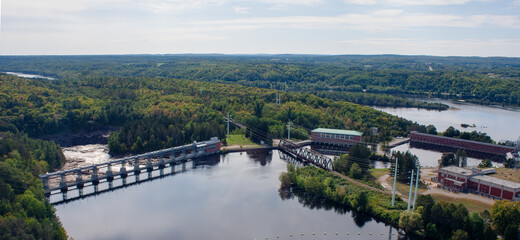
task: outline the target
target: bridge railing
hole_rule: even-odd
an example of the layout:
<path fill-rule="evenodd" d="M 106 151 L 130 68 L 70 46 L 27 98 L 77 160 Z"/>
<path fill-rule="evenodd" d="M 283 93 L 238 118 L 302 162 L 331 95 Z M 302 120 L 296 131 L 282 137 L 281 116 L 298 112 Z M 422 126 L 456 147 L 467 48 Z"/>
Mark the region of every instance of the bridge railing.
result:
<path fill-rule="evenodd" d="M 140 173 L 144 169 L 151 172 L 155 167 L 164 168 L 166 164 L 175 164 L 179 162 L 219 152 L 217 151 L 207 152 L 207 146 L 220 142 L 219 138 L 212 138 L 211 140 L 192 144 L 164 149 L 114 160 L 108 162 L 67 170 L 44 174 L 39 176 L 43 183 L 46 195 L 55 190 L 67 191 L 69 187 L 74 186 L 82 189 L 85 183 L 90 183 L 97 185 L 100 179 L 104 178 L 111 182 L 115 176 L 127 177 L 128 173 L 134 172 L 134 174 Z M 119 171 L 116 172 L 111 169 L 115 166 L 120 166 Z M 125 165 L 132 165 L 133 169 L 127 171 Z M 152 159 L 158 159 L 158 161 L 152 163 Z M 141 167 L 140 163 L 145 163 L 144 167 Z M 85 175 L 91 178 L 84 178 Z"/>
<path fill-rule="evenodd" d="M 310 163 L 327 170 L 333 170 L 334 165 L 334 161 L 330 158 L 317 152 L 307 148 L 302 148 L 295 143 L 289 140 L 281 139 L 278 145 L 279 149 L 287 153 L 292 155 L 296 158 L 301 160 L 304 162 Z"/>

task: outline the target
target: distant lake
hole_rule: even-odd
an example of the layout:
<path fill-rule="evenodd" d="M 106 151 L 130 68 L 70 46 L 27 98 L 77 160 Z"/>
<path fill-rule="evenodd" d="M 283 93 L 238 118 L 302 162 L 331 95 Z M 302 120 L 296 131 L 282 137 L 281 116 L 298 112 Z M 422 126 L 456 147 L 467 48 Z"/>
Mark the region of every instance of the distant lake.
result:
<path fill-rule="evenodd" d="M 517 140 L 520 136 L 520 108 L 503 108 L 486 106 L 474 104 L 437 99 L 415 99 L 420 101 L 435 102 L 439 102 L 450 106 L 450 109 L 445 111 L 437 111 L 414 108 L 402 108 L 380 107 L 373 108 L 425 125 L 431 124 L 435 126 L 438 132 L 442 132 L 451 126 L 461 131 L 466 131 L 470 132 L 475 130 L 479 132 L 486 132 L 494 141 Z M 462 123 L 476 126 L 465 128 L 461 127 Z"/>
<path fill-rule="evenodd" d="M 56 80 L 56 78 L 44 76 L 40 75 L 30 74 L 15 72 L 4 72 L 7 74 L 15 75 L 20 77 L 31 78 L 38 78 L 52 80 Z"/>

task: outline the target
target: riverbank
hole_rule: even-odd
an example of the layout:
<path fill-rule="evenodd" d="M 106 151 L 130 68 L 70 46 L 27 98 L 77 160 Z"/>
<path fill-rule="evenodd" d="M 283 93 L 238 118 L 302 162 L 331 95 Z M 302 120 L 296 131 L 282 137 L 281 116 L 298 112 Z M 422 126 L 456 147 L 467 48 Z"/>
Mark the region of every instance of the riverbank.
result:
<path fill-rule="evenodd" d="M 292 166 L 288 166 L 288 171 L 281 174 L 280 179 L 282 187 L 292 186 L 306 191 L 311 194 L 317 195 L 352 208 L 362 212 L 368 213 L 374 217 L 392 225 L 398 226 L 409 234 L 436 239 L 443 238 L 451 238 L 455 232 L 462 232 L 471 236 L 475 233 L 469 225 L 474 224 L 479 224 L 479 227 L 484 233 L 483 239 L 496 239 L 496 235 L 488 224 L 485 224 L 478 212 L 472 213 L 476 217 L 468 221 L 475 221 L 468 225 L 461 224 L 467 217 L 470 214 L 464 205 L 437 201 L 430 195 L 420 195 L 416 201 L 417 205 L 412 212 L 405 210 L 407 204 L 398 197 L 396 197 L 396 203 L 394 207 L 391 206 L 391 195 L 384 194 L 370 189 L 362 188 L 348 182 L 335 174 L 312 166 L 296 169 Z M 446 212 L 449 214 L 444 214 L 438 215 L 438 212 Z"/>

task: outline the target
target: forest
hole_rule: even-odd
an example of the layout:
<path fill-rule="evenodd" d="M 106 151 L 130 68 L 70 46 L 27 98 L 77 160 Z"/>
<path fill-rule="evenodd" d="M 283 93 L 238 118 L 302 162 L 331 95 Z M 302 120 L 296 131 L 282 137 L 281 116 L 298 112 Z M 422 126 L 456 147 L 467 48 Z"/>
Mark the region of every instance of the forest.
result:
<path fill-rule="evenodd" d="M 285 125 L 289 120 L 294 124 L 294 138 L 306 138 L 308 129 L 323 127 L 351 129 L 365 132 L 364 141 L 375 142 L 386 140 L 393 136 L 404 136 L 411 130 L 418 129 L 419 125 L 398 117 L 352 103 L 321 98 L 310 94 L 270 90 L 218 83 L 206 83 L 186 80 L 162 78 L 129 78 L 111 77 L 101 78 L 95 77 L 78 80 L 58 80 L 28 79 L 0 73 L 0 91 L 0 131 L 22 131 L 33 137 L 39 137 L 50 134 L 71 131 L 71 132 L 105 126 L 120 126 L 121 130 L 112 134 L 109 139 L 109 146 L 112 152 L 116 154 L 143 152 L 207 139 L 212 136 L 223 137 L 225 128 L 224 115 L 229 112 L 234 119 L 252 126 L 274 138 L 287 135 Z M 379 127 L 379 133 L 375 137 L 369 134 L 370 127 Z M 281 93 L 282 104 L 275 105 L 276 93 Z"/>
<path fill-rule="evenodd" d="M 236 83 L 246 86 L 305 93 L 326 92 L 342 92 L 338 94 L 323 94 L 322 97 L 345 98 L 358 104 L 402 107 L 419 107 L 442 110 L 438 104 L 432 105 L 423 102 L 415 103 L 403 97 L 435 97 L 469 101 L 483 104 L 520 105 L 520 58 L 441 57 L 385 55 L 363 56 L 349 55 L 337 56 L 293 55 L 121 55 L 119 56 L 19 56 L 15 57 L 5 56 L 0 57 L 0 71 L 14 71 L 37 74 L 65 79 L 75 79 L 89 77 L 158 77 L 177 78 L 209 82 Z M 354 93 L 369 93 L 379 95 L 360 95 Z"/>
<path fill-rule="evenodd" d="M 29 138 L 26 134 L 18 133 L 2 132 L 0 135 L 0 239 L 67 239 L 66 233 L 55 213 L 54 207 L 45 199 L 43 186 L 38 176 L 44 173 L 61 166 L 65 161 L 61 148 L 53 142 L 33 139 Z"/>

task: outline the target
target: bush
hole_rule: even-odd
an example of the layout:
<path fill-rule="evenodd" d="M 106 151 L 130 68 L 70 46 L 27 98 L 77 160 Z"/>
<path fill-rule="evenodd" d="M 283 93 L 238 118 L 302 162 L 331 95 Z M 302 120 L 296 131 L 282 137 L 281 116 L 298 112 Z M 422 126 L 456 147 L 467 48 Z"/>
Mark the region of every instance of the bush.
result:
<path fill-rule="evenodd" d="M 349 175 L 351 178 L 360 179 L 362 176 L 362 170 L 357 163 L 354 163 L 350 169 L 349 174 Z"/>
<path fill-rule="evenodd" d="M 505 232 L 504 233 L 504 240 L 517 240 L 518 238 L 518 225 L 509 224 L 506 228 Z"/>
<path fill-rule="evenodd" d="M 368 193 L 365 191 L 361 191 L 354 195 L 354 197 L 351 202 L 352 202 L 352 207 L 353 207 L 358 211 L 363 211 L 367 210 L 368 200 Z"/>
<path fill-rule="evenodd" d="M 281 187 L 283 188 L 287 188 L 291 186 L 292 184 L 292 182 L 290 174 L 287 172 L 282 172 L 279 177 L 279 179 L 281 183 Z"/>
<path fill-rule="evenodd" d="M 403 229 L 407 232 L 416 231 L 414 230 L 419 230 L 420 228 L 423 224 L 422 218 L 420 214 L 415 212 L 403 211 L 400 215 L 399 223 L 399 227 Z"/>
<path fill-rule="evenodd" d="M 465 231 L 461 229 L 458 229 L 458 230 L 454 232 L 451 239 L 454 240 L 468 240 L 469 238 L 468 233 Z"/>

